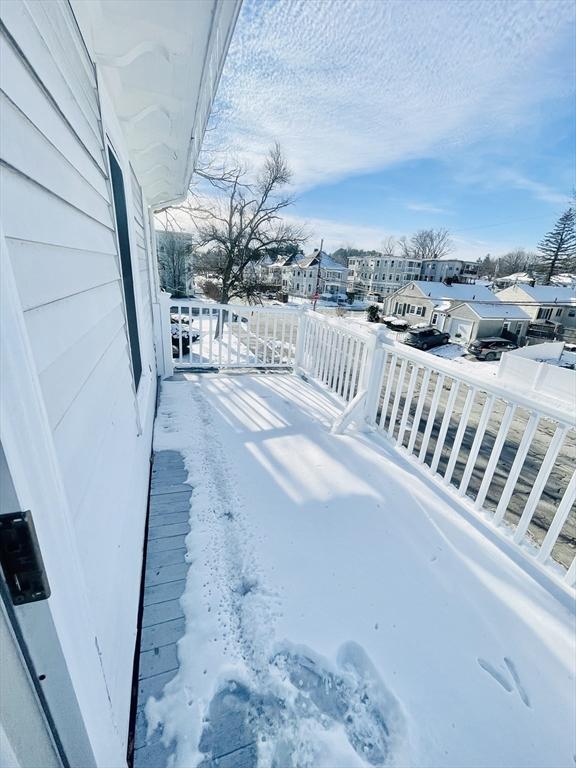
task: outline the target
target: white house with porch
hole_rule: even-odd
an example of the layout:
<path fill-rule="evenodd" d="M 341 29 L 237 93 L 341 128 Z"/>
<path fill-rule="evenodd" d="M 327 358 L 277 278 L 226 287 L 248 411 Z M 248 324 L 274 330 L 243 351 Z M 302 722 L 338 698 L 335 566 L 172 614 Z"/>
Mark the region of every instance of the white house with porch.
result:
<path fill-rule="evenodd" d="M 140 2 L 121 0 L 10 0 L 1 5 L 1 318 L 1 550 L 0 649 L 1 654 L 0 763 L 4 766 L 110 768 L 126 765 L 148 496 L 151 445 L 159 360 L 167 340 L 159 338 L 159 297 L 152 210 L 185 198 L 240 5 L 236 0 L 171 0 Z"/>
<path fill-rule="evenodd" d="M 12 0 L 1 5 L 2 164 L 0 378 L 0 763 L 3 768 L 157 768 L 295 766 L 301 768 L 402 765 L 457 767 L 573 766 L 575 745 L 574 525 L 576 424 L 565 403 L 496 381 L 391 340 L 370 328 L 295 306 L 251 307 L 173 298 L 159 290 L 152 211 L 185 196 L 239 8 L 236 0 Z M 436 296 L 414 293 L 401 300 L 439 313 L 446 302 L 483 301 L 479 286 L 443 286 Z M 466 298 L 457 294 L 466 287 L 478 292 Z"/>

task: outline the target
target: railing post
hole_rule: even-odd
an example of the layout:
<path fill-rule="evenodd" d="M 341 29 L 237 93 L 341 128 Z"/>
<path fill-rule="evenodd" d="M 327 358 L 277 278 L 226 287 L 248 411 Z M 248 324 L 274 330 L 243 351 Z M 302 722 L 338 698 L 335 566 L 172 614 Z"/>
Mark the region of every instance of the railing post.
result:
<path fill-rule="evenodd" d="M 375 426 L 380 396 L 380 391 L 386 354 L 384 346 L 381 342 L 380 331 L 375 331 L 367 344 L 366 360 L 362 380 L 360 388 L 366 390 L 366 397 L 364 403 L 364 407 L 365 413 L 364 418 L 367 424 L 371 426 Z"/>
<path fill-rule="evenodd" d="M 162 379 L 170 378 L 173 374 L 174 368 L 172 353 L 172 340 L 170 311 L 172 300 L 171 294 L 161 290 L 159 296 L 160 318 L 160 338 L 161 348 L 158 352 L 160 373 Z"/>
<path fill-rule="evenodd" d="M 299 314 L 297 330 L 297 335 L 293 369 L 294 374 L 299 375 L 303 373 L 302 369 L 304 352 L 304 345 L 306 325 L 306 308 L 304 304 L 298 310 Z"/>

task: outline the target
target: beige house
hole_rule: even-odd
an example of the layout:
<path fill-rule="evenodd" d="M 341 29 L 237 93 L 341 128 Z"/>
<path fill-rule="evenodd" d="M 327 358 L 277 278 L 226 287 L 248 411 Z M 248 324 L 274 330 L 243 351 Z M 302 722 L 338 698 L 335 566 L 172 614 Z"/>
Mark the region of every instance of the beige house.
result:
<path fill-rule="evenodd" d="M 497 296 L 499 300 L 518 304 L 528 315 L 532 321 L 543 321 L 560 325 L 566 328 L 576 329 L 576 289 L 569 287 L 516 284 L 498 292 Z"/>

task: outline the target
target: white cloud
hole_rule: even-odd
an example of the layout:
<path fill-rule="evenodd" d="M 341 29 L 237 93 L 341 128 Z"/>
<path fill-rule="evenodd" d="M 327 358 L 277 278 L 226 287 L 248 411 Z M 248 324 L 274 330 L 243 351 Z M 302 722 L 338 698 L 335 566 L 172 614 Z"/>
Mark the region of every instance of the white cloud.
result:
<path fill-rule="evenodd" d="M 441 207 L 430 204 L 424 203 L 411 202 L 406 204 L 406 208 L 413 211 L 426 213 L 448 215 L 452 212 L 450 210 Z"/>
<path fill-rule="evenodd" d="M 297 187 L 308 187 L 414 158 L 446 156 L 484 137 L 503 135 L 524 125 L 533 105 L 567 93 L 572 79 L 560 75 L 568 63 L 552 55 L 568 38 L 574 15 L 572 0 L 493 0 L 484 3 L 467 0 L 282 0 L 278 2 L 246 0 L 220 89 L 223 119 L 221 129 L 212 137 L 248 160 L 258 159 L 273 140 L 280 140 L 294 170 Z"/>
<path fill-rule="evenodd" d="M 515 171 L 509 170 L 502 170 L 498 175 L 499 179 L 508 184 L 519 189 L 523 189 L 532 193 L 534 197 L 544 202 L 559 206 L 568 205 L 570 201 L 569 195 L 561 193 L 542 183 L 530 179 Z"/>

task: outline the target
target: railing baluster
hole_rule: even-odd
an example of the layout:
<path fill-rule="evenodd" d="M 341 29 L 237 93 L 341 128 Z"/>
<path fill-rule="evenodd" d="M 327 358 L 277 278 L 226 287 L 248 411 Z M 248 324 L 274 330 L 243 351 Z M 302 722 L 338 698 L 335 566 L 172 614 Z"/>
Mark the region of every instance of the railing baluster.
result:
<path fill-rule="evenodd" d="M 271 365 L 274 366 L 276 365 L 276 341 L 277 323 L 277 319 L 276 314 L 273 315 L 272 332 L 272 338 L 271 361 Z"/>
<path fill-rule="evenodd" d="M 345 386 L 349 368 L 349 361 L 350 349 L 352 342 L 352 337 L 348 334 L 344 339 L 341 360 L 339 394 L 344 399 Z"/>
<path fill-rule="evenodd" d="M 451 480 L 463 439 L 465 431 L 468 425 L 468 422 L 477 390 L 471 386 L 468 390 L 465 402 L 452 447 L 451 448 L 450 456 L 443 480 L 445 484 L 449 484 Z"/>
<path fill-rule="evenodd" d="M 512 421 L 516 412 L 516 406 L 512 404 L 508 403 L 495 440 L 486 469 L 484 471 L 482 481 L 476 498 L 474 502 L 474 507 L 477 511 L 483 506 L 488 490 L 493 478 L 494 473 Z"/>
<path fill-rule="evenodd" d="M 495 401 L 495 396 L 491 395 L 486 398 L 470 451 L 464 472 L 462 476 L 458 491 L 460 496 L 464 496 L 468 487 L 476 461 L 480 448 L 493 408 Z"/>
<path fill-rule="evenodd" d="M 231 363 L 231 355 L 232 333 L 232 313 L 229 308 L 226 312 L 228 327 L 228 332 L 227 355 L 227 363 L 229 367 Z"/>
<path fill-rule="evenodd" d="M 432 474 L 435 474 L 439 463 L 451 417 L 456 399 L 460 387 L 460 383 L 457 379 L 452 379 L 451 387 L 446 407 L 438 436 L 432 461 L 430 467 Z"/>
<path fill-rule="evenodd" d="M 407 426 L 407 422 L 415 388 L 417 378 L 420 368 L 418 365 L 413 364 L 409 381 L 408 387 L 401 419 L 397 442 L 399 446 L 402 446 L 403 440 Z"/>
<path fill-rule="evenodd" d="M 543 563 L 548 559 L 559 536 L 565 523 L 572 506 L 576 500 L 576 471 L 572 476 L 570 480 L 547 533 L 538 552 L 537 557 L 538 562 Z"/>
<path fill-rule="evenodd" d="M 212 366 L 213 358 L 213 333 L 214 335 L 213 326 L 213 312 L 212 308 L 209 308 L 208 322 L 209 328 L 209 338 L 208 342 L 209 348 L 209 357 L 208 364 Z"/>
<path fill-rule="evenodd" d="M 418 432 L 418 427 L 421 419 L 422 413 L 428 390 L 431 374 L 431 368 L 425 368 L 420 387 L 420 392 L 418 398 L 411 431 L 407 448 L 408 453 L 412 455 L 414 448 L 416 439 Z"/>
<path fill-rule="evenodd" d="M 379 403 L 383 385 L 387 363 L 389 356 L 388 351 L 380 346 L 376 346 L 374 353 L 375 356 L 381 356 L 379 361 L 376 357 L 374 364 L 380 367 L 374 391 L 368 390 L 368 395 L 369 409 L 366 415 L 366 419 L 369 425 L 373 426 L 377 426 L 377 418 Z"/>
<path fill-rule="evenodd" d="M 202 362 L 202 352 L 204 337 L 204 326 L 203 309 L 199 307 L 198 322 L 199 337 L 198 342 L 198 354 L 199 362 Z M 192 354 L 190 354 L 190 362 L 192 362 Z"/>
<path fill-rule="evenodd" d="M 182 328 L 182 323 L 181 306 L 179 305 L 177 306 L 178 318 L 178 336 L 179 358 L 180 363 L 183 357 L 183 351 Z"/>
<path fill-rule="evenodd" d="M 338 334 L 337 341 L 336 354 L 334 364 L 332 384 L 332 389 L 337 393 L 339 389 L 339 372 L 341 363 L 343 342 L 344 336 L 344 332 L 340 331 Z"/>
<path fill-rule="evenodd" d="M 570 587 L 576 586 L 576 558 L 575 556 L 564 578 L 565 583 Z"/>
<path fill-rule="evenodd" d="M 531 413 L 525 431 L 514 460 L 506 483 L 502 493 L 492 522 L 496 525 L 500 524 L 504 516 L 522 467 L 534 436 L 539 419 L 535 413 Z"/>
<path fill-rule="evenodd" d="M 323 345 L 323 337 L 326 331 L 326 325 L 319 325 L 317 332 L 317 336 L 316 341 L 314 357 L 315 358 L 314 369 L 314 377 L 319 378 Z"/>
<path fill-rule="evenodd" d="M 221 307 L 218 311 L 218 326 L 219 330 L 218 343 L 218 362 L 219 366 L 222 366 L 222 345 L 224 334 L 223 311 Z"/>
<path fill-rule="evenodd" d="M 357 341 L 356 337 L 351 336 L 347 352 L 346 369 L 343 393 L 343 397 L 345 401 L 349 400 L 352 376 L 354 353 Z"/>
<path fill-rule="evenodd" d="M 395 395 L 392 408 L 388 430 L 388 436 L 393 440 L 393 435 L 396 424 L 396 418 L 402 393 L 402 392 L 408 360 L 402 359 L 401 365 L 397 383 Z"/>
<path fill-rule="evenodd" d="M 257 311 L 255 311 L 256 318 L 255 339 L 255 354 L 254 352 L 256 366 L 259 361 L 258 353 L 259 353 L 260 329 L 260 313 Z"/>
<path fill-rule="evenodd" d="M 558 425 L 548 447 L 546 454 L 543 460 L 520 519 L 517 525 L 514 535 L 514 540 L 517 544 L 523 539 L 531 521 L 536 508 L 564 441 L 569 429 L 567 425 Z"/>
<path fill-rule="evenodd" d="M 432 398 L 429 412 L 427 416 L 426 425 L 418 456 L 418 460 L 420 463 L 424 463 L 437 411 L 444 385 L 445 378 L 444 374 L 439 374 L 437 378 L 436 384 Z"/>
<path fill-rule="evenodd" d="M 327 384 L 330 389 L 333 389 L 334 367 L 337 350 L 338 336 L 337 330 L 333 329 L 331 340 L 331 349 L 329 359 L 327 375 Z"/>
<path fill-rule="evenodd" d="M 349 392 L 349 398 L 350 402 L 356 395 L 356 391 L 358 372 L 362 350 L 362 346 L 361 342 L 358 338 L 356 341 L 353 363 L 351 380 L 351 384 Z"/>
<path fill-rule="evenodd" d="M 330 347 L 331 329 L 329 325 L 325 325 L 326 331 L 323 349 L 322 352 L 320 370 L 319 377 L 321 382 L 324 383 L 325 379 L 325 374 Z"/>
<path fill-rule="evenodd" d="M 378 424 L 379 429 L 384 430 L 385 426 L 387 411 L 392 391 L 393 383 L 396 374 L 397 362 L 398 358 L 396 354 L 392 354 L 389 362 L 386 387 L 380 418 Z"/>

